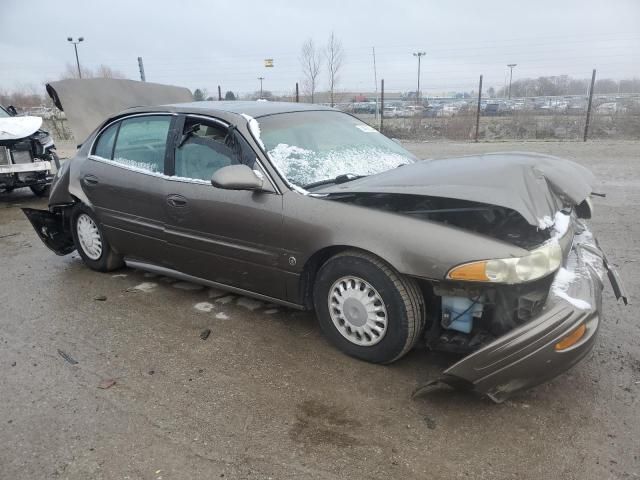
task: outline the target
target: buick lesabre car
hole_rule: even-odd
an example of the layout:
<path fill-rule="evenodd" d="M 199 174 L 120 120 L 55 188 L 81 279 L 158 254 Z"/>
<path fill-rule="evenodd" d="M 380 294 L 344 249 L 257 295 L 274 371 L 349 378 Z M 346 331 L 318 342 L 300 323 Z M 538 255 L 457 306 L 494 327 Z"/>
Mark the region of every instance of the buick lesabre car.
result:
<path fill-rule="evenodd" d="M 314 309 L 324 334 L 338 349 L 359 359 L 384 364 L 396 361 L 422 341 L 431 349 L 457 353 L 461 359 L 443 372 L 440 382 L 485 393 L 496 401 L 555 376 L 577 363 L 592 347 L 602 319 L 601 300 L 604 279 L 608 277 L 618 298 L 626 300 L 621 284 L 583 219 L 591 217 L 592 173 L 576 163 L 554 157 L 524 153 L 504 153 L 420 162 L 401 146 L 350 115 L 316 105 L 261 102 L 200 102 L 128 109 L 107 119 L 88 136 L 74 158 L 63 165 L 52 186 L 48 211 L 24 209 L 43 242 L 61 256 L 77 250 L 87 266 L 102 273 L 127 266 L 216 287 L 300 309 Z"/>

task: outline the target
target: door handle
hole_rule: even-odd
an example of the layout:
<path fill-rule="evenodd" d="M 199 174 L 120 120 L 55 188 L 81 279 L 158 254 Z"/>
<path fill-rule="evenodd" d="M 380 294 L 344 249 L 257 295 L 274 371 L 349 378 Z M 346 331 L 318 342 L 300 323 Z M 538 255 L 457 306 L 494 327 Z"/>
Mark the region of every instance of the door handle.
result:
<path fill-rule="evenodd" d="M 169 206 L 179 208 L 188 206 L 187 205 L 187 200 L 183 196 L 172 194 L 174 195 L 169 195 L 167 198 L 167 203 Z"/>
<path fill-rule="evenodd" d="M 83 178 L 85 185 L 90 186 L 97 185 L 99 182 L 98 177 L 88 174 L 90 175 L 85 175 Z"/>

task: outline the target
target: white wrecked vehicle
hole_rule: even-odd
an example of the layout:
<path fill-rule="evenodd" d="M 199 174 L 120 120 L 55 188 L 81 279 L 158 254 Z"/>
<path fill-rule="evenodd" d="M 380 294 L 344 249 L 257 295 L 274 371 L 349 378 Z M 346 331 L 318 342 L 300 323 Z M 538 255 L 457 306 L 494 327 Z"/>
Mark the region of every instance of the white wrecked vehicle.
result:
<path fill-rule="evenodd" d="M 42 118 L 31 116 L 18 116 L 13 106 L 6 109 L 0 106 L 0 191 L 12 192 L 15 188 L 28 187 L 38 196 L 44 196 L 48 194 L 51 182 L 60 165 L 53 141 L 48 132 L 41 130 Z"/>

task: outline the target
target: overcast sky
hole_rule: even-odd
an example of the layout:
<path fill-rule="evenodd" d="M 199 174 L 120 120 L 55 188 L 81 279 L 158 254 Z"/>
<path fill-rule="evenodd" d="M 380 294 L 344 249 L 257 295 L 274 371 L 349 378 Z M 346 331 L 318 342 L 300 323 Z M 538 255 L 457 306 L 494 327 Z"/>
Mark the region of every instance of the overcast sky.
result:
<path fill-rule="evenodd" d="M 0 0 L 0 91 L 32 86 L 40 90 L 46 81 L 58 79 L 68 63 L 75 63 L 73 48 L 65 38 L 83 36 L 85 40 L 79 47 L 80 62 L 90 68 L 103 63 L 125 73 L 129 78 L 138 79 L 137 56 L 143 56 L 148 81 L 207 88 L 212 95 L 219 83 L 224 91 L 249 92 L 259 88 L 258 76 L 265 77 L 264 88 L 277 92 L 290 92 L 303 77 L 298 59 L 302 43 L 310 36 L 323 47 L 332 29 L 344 45 L 345 59 L 338 88 L 347 91 L 374 91 L 372 49 L 375 45 L 378 81 L 384 77 L 387 90 L 415 90 L 417 63 L 411 52 L 423 51 L 421 86 L 428 93 L 470 90 L 477 85 L 478 75 L 483 72 L 486 86 L 500 87 L 505 83 L 506 63 L 516 63 L 514 78 L 567 74 L 580 78 L 590 77 L 591 69 L 598 68 L 598 78 L 640 78 L 640 0 L 535 0 L 531 2 L 494 0 L 425 1 L 415 0 L 324 0 L 318 1 L 252 0 L 236 1 L 158 0 L 139 2 L 132 0 L 55 0 Z M 274 58 L 275 68 L 267 69 L 262 65 L 265 58 Z M 321 89 L 326 88 L 326 74 L 321 76 Z"/>

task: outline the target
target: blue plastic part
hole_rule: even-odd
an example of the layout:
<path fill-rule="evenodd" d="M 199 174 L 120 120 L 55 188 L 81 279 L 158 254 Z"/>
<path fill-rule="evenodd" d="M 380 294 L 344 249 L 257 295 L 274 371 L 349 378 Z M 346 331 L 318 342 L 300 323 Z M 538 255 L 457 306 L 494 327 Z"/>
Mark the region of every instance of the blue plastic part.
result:
<path fill-rule="evenodd" d="M 474 316 L 480 316 L 483 309 L 483 304 L 476 301 L 474 305 L 474 300 L 464 297 L 454 297 L 444 296 L 442 299 L 442 325 L 445 329 L 454 330 L 464 333 L 470 333 L 473 327 L 473 320 Z"/>

